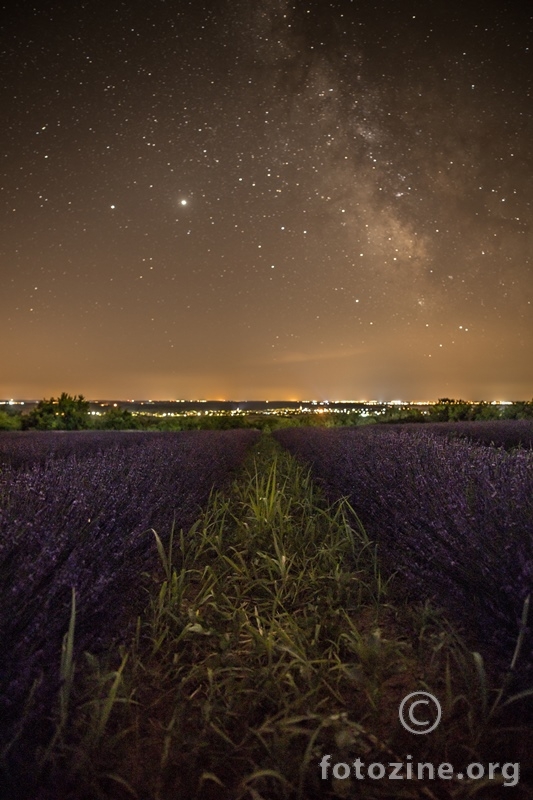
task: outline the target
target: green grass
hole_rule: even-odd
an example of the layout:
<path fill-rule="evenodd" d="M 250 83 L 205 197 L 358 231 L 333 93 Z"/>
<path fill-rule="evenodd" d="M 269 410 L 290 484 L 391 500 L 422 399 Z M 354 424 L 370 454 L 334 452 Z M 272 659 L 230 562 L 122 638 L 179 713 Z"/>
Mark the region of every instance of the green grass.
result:
<path fill-rule="evenodd" d="M 58 700 L 55 737 L 38 755 L 39 785 L 53 787 L 54 798 L 132 798 L 160 800 L 266 798 L 289 800 L 320 797 L 415 798 L 528 797 L 525 787 L 514 790 L 478 781 L 334 780 L 322 781 L 318 765 L 323 755 L 331 754 L 331 762 L 404 762 L 409 753 L 415 762 L 452 762 L 457 770 L 472 762 L 527 762 L 532 749 L 531 731 L 512 715 L 519 703 L 506 704 L 507 696 L 492 685 L 479 655 L 471 655 L 456 634 L 429 605 L 413 608 L 400 601 L 394 578 L 380 573 L 378 554 L 346 502 L 328 506 L 305 469 L 264 435 L 228 495 L 212 495 L 207 511 L 188 533 L 173 531 L 166 548 L 157 532 L 153 533 L 162 569 L 131 643 L 111 651 L 105 662 L 87 654 L 84 663 L 73 664 L 72 645 L 75 634 L 75 600 L 60 662 L 63 684 Z M 429 736 L 407 734 L 398 719 L 398 708 L 404 696 L 419 688 L 437 695 L 444 711 L 441 725 Z"/>

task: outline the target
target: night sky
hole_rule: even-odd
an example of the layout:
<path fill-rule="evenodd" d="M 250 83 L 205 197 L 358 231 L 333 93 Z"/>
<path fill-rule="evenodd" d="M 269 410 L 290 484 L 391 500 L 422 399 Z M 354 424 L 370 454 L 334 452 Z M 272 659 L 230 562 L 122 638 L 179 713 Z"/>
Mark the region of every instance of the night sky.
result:
<path fill-rule="evenodd" d="M 12 3 L 1 10 L 0 249 L 0 397 L 35 398 L 67 392 L 93 398 L 334 399 L 429 400 L 444 396 L 468 399 L 530 399 L 533 395 L 533 71 L 532 54 L 533 12 L 529 3 L 388 0 L 382 2 L 254 0 L 127 0 L 91 0 L 69 3 Z"/>

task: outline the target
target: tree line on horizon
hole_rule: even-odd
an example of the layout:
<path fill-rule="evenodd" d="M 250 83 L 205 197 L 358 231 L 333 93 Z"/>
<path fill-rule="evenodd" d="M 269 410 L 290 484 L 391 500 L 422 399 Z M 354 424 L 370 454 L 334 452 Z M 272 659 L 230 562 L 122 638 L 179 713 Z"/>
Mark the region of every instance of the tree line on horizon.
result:
<path fill-rule="evenodd" d="M 372 414 L 364 416 L 357 410 L 340 413 L 315 414 L 311 412 L 287 416 L 264 416 L 252 412 L 246 415 L 195 416 L 161 417 L 145 415 L 134 415 L 129 410 L 118 406 L 110 408 L 102 415 L 96 416 L 90 414 L 90 403 L 82 395 L 72 396 L 64 392 L 60 396 L 41 399 L 33 410 L 27 413 L 18 409 L 0 410 L 0 430 L 149 430 L 172 431 L 202 429 L 207 430 L 217 430 L 235 428 L 255 428 L 270 430 L 284 427 L 309 426 L 332 427 L 379 423 L 447 422 L 508 419 L 533 419 L 533 401 L 517 401 L 503 407 L 485 403 L 473 403 L 459 399 L 441 398 L 425 412 L 416 407 L 402 408 L 391 407 L 381 414 Z"/>

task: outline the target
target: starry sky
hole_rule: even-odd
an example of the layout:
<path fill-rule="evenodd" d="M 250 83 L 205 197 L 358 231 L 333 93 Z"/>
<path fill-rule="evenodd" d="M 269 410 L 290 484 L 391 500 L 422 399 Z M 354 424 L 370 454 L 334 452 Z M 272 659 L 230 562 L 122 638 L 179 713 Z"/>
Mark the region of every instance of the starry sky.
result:
<path fill-rule="evenodd" d="M 378 399 L 431 400 L 443 396 L 470 399 L 530 399 L 533 395 L 533 117 L 532 8 L 520 2 L 313 0 L 88 0 L 74 3 L 22 2 L 3 5 L 0 17 L 0 215 L 0 397 L 36 398 L 68 392 L 96 399 Z"/>

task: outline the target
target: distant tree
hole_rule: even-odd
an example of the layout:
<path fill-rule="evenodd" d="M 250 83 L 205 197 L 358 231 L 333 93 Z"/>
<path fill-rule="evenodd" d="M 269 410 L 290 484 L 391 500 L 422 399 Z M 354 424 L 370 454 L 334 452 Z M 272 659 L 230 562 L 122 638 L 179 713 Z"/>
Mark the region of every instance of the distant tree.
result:
<path fill-rule="evenodd" d="M 168 417 L 156 422 L 154 421 L 154 429 L 162 431 L 180 431 L 184 429 L 180 418 L 172 417 Z M 137 417 L 137 422 L 143 418 L 141 417 Z"/>
<path fill-rule="evenodd" d="M 345 427 L 348 426 L 355 426 L 363 423 L 364 419 L 362 416 L 361 411 L 357 410 L 350 411 L 347 411 L 332 415 L 332 424 L 334 427 L 341 426 Z"/>
<path fill-rule="evenodd" d="M 505 406 L 501 416 L 506 419 L 533 419 L 533 400 L 529 401 L 517 401 L 508 406 Z"/>
<path fill-rule="evenodd" d="M 448 417 L 450 421 L 465 421 L 473 418 L 472 414 L 475 407 L 474 405 L 463 400 L 458 400 L 448 405 Z"/>
<path fill-rule="evenodd" d="M 326 427 L 326 416 L 328 416 L 324 414 L 312 413 L 303 413 L 297 415 L 292 418 L 296 423 L 296 426 L 301 427 Z"/>
<path fill-rule="evenodd" d="M 500 418 L 500 410 L 499 406 L 489 403 L 483 402 L 475 405 L 473 408 L 471 419 L 476 420 L 491 420 Z"/>
<path fill-rule="evenodd" d="M 521 410 L 522 418 L 533 419 L 533 398 L 531 401 L 521 404 L 522 408 Z"/>
<path fill-rule="evenodd" d="M 392 423 L 396 424 L 401 423 L 422 423 L 426 422 L 426 418 L 421 410 L 417 408 L 410 407 L 408 408 L 389 408 L 379 418 L 379 423 Z"/>
<path fill-rule="evenodd" d="M 136 419 L 128 409 L 123 409 L 119 407 L 112 407 L 106 411 L 98 421 L 97 426 L 103 429 L 120 430 L 137 429 Z"/>
<path fill-rule="evenodd" d="M 35 409 L 22 419 L 22 429 L 55 430 L 78 430 L 90 427 L 89 410 L 89 402 L 84 399 L 83 395 L 73 396 L 63 392 L 58 398 L 53 398 L 40 400 Z"/>
<path fill-rule="evenodd" d="M 461 399 L 452 399 L 445 397 L 438 399 L 437 403 L 429 408 L 429 421 L 436 422 L 458 421 L 465 420 L 474 419 L 476 406 Z"/>
<path fill-rule="evenodd" d="M 454 402 L 448 398 L 439 398 L 436 404 L 429 407 L 429 421 L 434 422 L 449 422 L 450 404 Z"/>
<path fill-rule="evenodd" d="M 0 414 L 0 431 L 13 430 L 19 430 L 21 427 L 21 418 L 19 414 L 15 415 L 5 411 L 1 409 Z"/>

